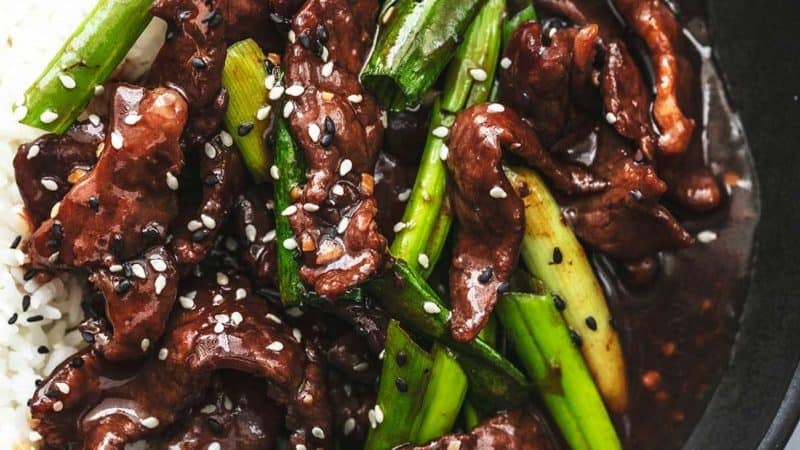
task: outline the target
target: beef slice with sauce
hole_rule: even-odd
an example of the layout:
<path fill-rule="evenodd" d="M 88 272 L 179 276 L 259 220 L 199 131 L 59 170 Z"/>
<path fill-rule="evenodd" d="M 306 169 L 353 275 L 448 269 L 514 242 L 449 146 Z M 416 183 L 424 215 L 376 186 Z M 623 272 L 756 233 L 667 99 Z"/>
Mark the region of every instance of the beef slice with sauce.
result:
<path fill-rule="evenodd" d="M 148 89 L 127 85 L 119 85 L 114 93 L 111 106 L 113 112 L 103 150 L 94 169 L 69 191 L 56 209 L 56 213 L 36 230 L 31 238 L 29 252 L 34 267 L 53 267 L 106 266 L 129 259 L 143 251 L 146 246 L 154 243 L 164 237 L 164 229 L 172 220 L 177 209 L 176 193 L 177 185 L 176 176 L 180 174 L 183 164 L 183 154 L 178 141 L 185 124 L 188 111 L 187 104 L 178 92 L 166 88 Z"/>

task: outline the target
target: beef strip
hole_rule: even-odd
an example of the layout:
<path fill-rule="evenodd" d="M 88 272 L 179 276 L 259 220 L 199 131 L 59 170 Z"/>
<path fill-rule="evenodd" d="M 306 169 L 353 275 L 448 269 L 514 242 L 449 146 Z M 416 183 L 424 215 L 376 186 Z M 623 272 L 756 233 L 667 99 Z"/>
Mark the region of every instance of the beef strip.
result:
<path fill-rule="evenodd" d="M 399 448 L 403 450 L 477 450 L 494 449 L 517 450 L 557 450 L 562 448 L 543 417 L 536 412 L 524 410 L 514 410 L 512 411 L 503 411 L 484 421 L 468 433 L 445 435 L 427 444 L 417 446 L 407 445 Z"/>
<path fill-rule="evenodd" d="M 329 371 L 328 384 L 329 393 L 333 410 L 333 427 L 341 444 L 341 448 L 354 449 L 362 448 L 370 427 L 368 415 L 376 403 L 376 394 L 373 386 L 357 383 L 352 383 L 336 371 Z"/>
<path fill-rule="evenodd" d="M 193 189 L 184 189 L 184 194 L 192 198 L 188 201 L 182 201 L 178 217 L 174 223 L 174 238 L 170 245 L 179 266 L 187 266 L 197 264 L 202 261 L 213 246 L 244 183 L 245 173 L 238 149 L 223 145 L 221 139 L 217 137 L 206 143 L 202 152 L 196 152 L 199 159 L 200 182 L 202 186 L 201 198 L 197 199 L 192 194 Z"/>
<path fill-rule="evenodd" d="M 512 270 L 516 267 L 523 230 L 523 204 L 512 188 L 501 167 L 503 152 L 508 150 L 539 170 L 557 189 L 567 192 L 589 192 L 604 188 L 606 184 L 580 168 L 557 163 L 542 147 L 536 135 L 515 112 L 498 104 L 481 104 L 472 107 L 459 114 L 452 128 L 449 142 L 450 152 L 446 164 L 452 179 L 450 200 L 460 225 L 453 253 L 449 285 L 454 310 L 451 325 L 453 337 L 461 342 L 473 339 L 486 323 L 498 297 L 498 291 L 506 287 Z"/>
<path fill-rule="evenodd" d="M 159 344 L 158 357 L 151 357 L 142 364 L 127 366 L 109 363 L 94 350 L 82 351 L 61 365 L 38 387 L 31 402 L 34 428 L 41 433 L 47 445 L 56 446 L 78 441 L 86 449 L 121 449 L 128 443 L 156 434 L 174 422 L 190 407 L 197 404 L 211 380 L 212 371 L 223 369 L 235 370 L 257 376 L 269 382 L 265 394 L 287 408 L 286 426 L 293 431 L 291 440 L 294 445 L 305 445 L 309 448 L 328 447 L 332 433 L 329 406 L 324 377 L 324 363 L 313 343 L 306 342 L 305 347 L 294 339 L 290 327 L 270 319 L 279 312 L 253 293 L 247 280 L 239 276 L 218 273 L 214 279 L 199 279 L 182 288 L 180 297 L 182 307 L 171 317 L 164 338 Z"/>
<path fill-rule="evenodd" d="M 220 5 L 218 9 L 225 23 L 225 38 L 228 43 L 233 43 L 240 40 L 250 38 L 255 39 L 264 50 L 279 51 L 278 44 L 282 44 L 276 32 L 283 31 L 276 28 L 284 27 L 289 20 L 304 2 L 300 0 L 227 0 L 223 1 L 217 0 Z"/>
<path fill-rule="evenodd" d="M 26 212 L 34 227 L 38 227 L 43 221 L 50 217 L 51 208 L 63 198 L 72 186 L 80 180 L 96 164 L 98 147 L 105 139 L 105 125 L 101 122 L 82 121 L 76 123 L 63 135 L 47 134 L 31 142 L 20 146 L 13 161 L 16 182 L 24 204 Z"/>
<path fill-rule="evenodd" d="M 216 442 L 224 449 L 251 450 L 268 450 L 273 449 L 280 429 L 281 419 L 284 414 L 280 407 L 265 396 L 266 386 L 263 380 L 236 372 L 224 372 L 214 378 L 206 395 L 198 405 L 194 407 L 191 414 L 173 427 L 164 445 L 169 450 L 207 450 L 212 443 Z"/>
<path fill-rule="evenodd" d="M 678 48 L 681 37 L 681 28 L 676 18 L 661 0 L 615 0 L 614 3 L 629 25 L 644 41 L 649 49 L 652 62 L 655 69 L 655 98 L 653 104 L 653 115 L 661 133 L 658 142 L 660 150 L 668 154 L 682 153 L 688 148 L 696 121 L 685 116 L 677 97 L 679 74 L 679 59 Z"/>
<path fill-rule="evenodd" d="M 593 173 L 610 181 L 610 188 L 601 193 L 578 197 L 566 197 L 560 199 L 565 218 L 569 221 L 579 238 L 591 247 L 625 261 L 632 262 L 653 255 L 659 251 L 689 247 L 694 240 L 669 211 L 658 203 L 667 188 L 666 184 L 658 177 L 653 166 L 646 162 L 636 162 L 626 142 L 608 126 L 601 124 L 590 131 L 577 146 L 583 147 L 596 154 L 591 169 Z"/>
<path fill-rule="evenodd" d="M 277 280 L 276 237 L 274 218 L 274 204 L 270 187 L 258 187 L 250 188 L 238 197 L 234 206 L 234 225 L 238 239 L 239 257 L 256 283 L 260 285 L 274 285 Z"/>
<path fill-rule="evenodd" d="M 380 372 L 380 365 L 373 361 L 374 357 L 369 348 L 365 340 L 360 337 L 352 330 L 341 335 L 332 342 L 328 348 L 326 354 L 327 360 L 331 366 L 346 374 L 350 379 L 367 384 L 376 380 Z"/>
<path fill-rule="evenodd" d="M 385 255 L 386 239 L 379 233 L 375 217 L 378 210 L 373 195 L 374 182 L 372 173 L 383 133 L 380 110 L 372 96 L 363 90 L 357 77 L 372 42 L 378 6 L 375 0 L 310 0 L 305 3 L 292 22 L 292 31 L 296 38 L 288 45 L 284 60 L 286 71 L 285 86 L 290 89 L 301 88 L 302 92 L 289 99 L 293 107 L 289 120 L 291 131 L 303 151 L 308 167 L 306 174 L 308 182 L 295 199 L 297 212 L 290 215 L 290 221 L 303 255 L 301 276 L 318 294 L 334 297 L 357 285 L 380 269 Z"/>
<path fill-rule="evenodd" d="M 174 258 L 163 246 L 150 249 L 140 258 L 106 269 L 98 269 L 91 274 L 90 280 L 105 298 L 105 319 L 89 319 L 89 323 L 81 331 L 94 335 L 93 345 L 108 361 L 119 361 L 141 359 L 156 350 L 155 343 L 161 338 L 177 295 L 178 279 Z"/>
<path fill-rule="evenodd" d="M 329 309 L 324 309 L 352 326 L 358 334 L 364 336 L 370 349 L 375 356 L 379 355 L 385 347 L 386 331 L 388 326 L 389 316 L 384 310 L 376 308 L 368 302 L 364 303 L 360 302 L 340 302 L 335 304 Z"/>
<path fill-rule="evenodd" d="M 178 141 L 187 118 L 187 104 L 175 90 L 160 88 L 151 90 L 121 84 L 114 93 L 111 108 L 113 112 L 103 150 L 95 167 L 68 192 L 51 218 L 45 221 L 34 233 L 30 242 L 29 254 L 34 267 L 72 266 L 106 266 L 127 260 L 139 254 L 147 247 L 163 239 L 166 227 L 172 220 L 177 210 L 174 177 L 179 175 L 183 165 L 183 156 Z"/>
<path fill-rule="evenodd" d="M 604 41 L 622 37 L 622 31 L 617 20 L 608 6 L 607 0 L 535 0 L 533 2 L 539 17 L 543 17 L 554 16 L 566 19 L 574 24 L 582 27 L 592 24 L 598 25 L 600 35 Z"/>
<path fill-rule="evenodd" d="M 395 235 L 394 227 L 402 218 L 410 193 L 415 181 L 418 167 L 416 163 L 407 163 L 402 159 L 389 153 L 381 151 L 374 169 L 374 193 L 378 209 L 376 218 L 380 232 L 388 240 L 392 240 Z"/>

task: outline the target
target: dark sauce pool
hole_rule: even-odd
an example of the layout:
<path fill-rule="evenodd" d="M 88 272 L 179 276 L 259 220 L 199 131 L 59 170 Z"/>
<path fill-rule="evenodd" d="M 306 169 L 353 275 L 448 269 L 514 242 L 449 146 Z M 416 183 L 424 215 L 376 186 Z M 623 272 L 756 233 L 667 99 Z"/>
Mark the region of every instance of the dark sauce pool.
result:
<path fill-rule="evenodd" d="M 702 136 L 702 145 L 710 166 L 728 194 L 725 205 L 716 212 L 702 215 L 677 214 L 687 229 L 699 238 L 697 244 L 689 249 L 660 255 L 660 272 L 651 288 L 633 291 L 620 281 L 622 273 L 611 261 L 601 256 L 594 256 L 594 263 L 618 323 L 628 366 L 631 400 L 628 415 L 616 418 L 627 449 L 677 449 L 684 443 L 698 421 L 728 362 L 738 328 L 738 321 L 749 284 L 755 228 L 760 212 L 758 186 L 751 156 L 739 118 L 728 104 L 722 78 L 712 58 L 707 24 L 701 2 L 687 2 L 681 10 L 685 33 L 695 48 L 702 94 L 699 105 L 705 126 Z"/>

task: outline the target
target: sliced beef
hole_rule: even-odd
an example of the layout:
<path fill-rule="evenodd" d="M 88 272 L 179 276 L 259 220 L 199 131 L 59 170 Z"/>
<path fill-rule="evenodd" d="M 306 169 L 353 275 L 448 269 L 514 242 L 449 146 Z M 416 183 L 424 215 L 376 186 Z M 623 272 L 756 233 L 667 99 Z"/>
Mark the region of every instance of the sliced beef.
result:
<path fill-rule="evenodd" d="M 302 0 L 228 0 L 224 1 L 216 0 L 219 4 L 218 11 L 222 18 L 225 23 L 225 40 L 230 44 L 243 39 L 251 38 L 256 40 L 263 49 L 278 51 L 278 45 L 282 43 L 277 34 L 283 30 L 289 20 L 302 4 Z"/>
<path fill-rule="evenodd" d="M 93 121 L 76 122 L 64 135 L 47 134 L 31 142 L 20 146 L 13 161 L 16 181 L 28 216 L 36 228 L 48 218 L 54 205 L 60 201 L 73 185 L 83 178 L 96 163 L 98 147 L 105 139 L 105 125 L 97 119 Z"/>
<path fill-rule="evenodd" d="M 211 380 L 213 371 L 224 369 L 244 372 L 264 379 L 268 384 L 265 394 L 274 401 L 287 407 L 286 425 L 292 432 L 291 443 L 312 448 L 327 447 L 332 434 L 328 399 L 325 384 L 324 360 L 312 343 L 300 344 L 293 336 L 291 328 L 270 318 L 279 313 L 264 300 L 254 295 L 248 282 L 242 277 L 219 273 L 211 279 L 199 279 L 181 289 L 181 308 L 171 317 L 164 338 L 158 345 L 157 355 L 140 364 L 130 366 L 110 364 L 94 350 L 83 351 L 61 365 L 37 388 L 31 403 L 34 428 L 44 436 L 47 445 L 57 446 L 75 442 L 87 449 L 123 449 L 125 444 L 159 433 L 183 415 L 189 408 L 198 404 Z"/>
<path fill-rule="evenodd" d="M 176 425 L 171 431 L 165 445 L 168 450 L 207 450 L 212 443 L 218 443 L 222 449 L 253 450 L 269 450 L 274 448 L 284 413 L 278 405 L 265 396 L 267 385 L 263 380 L 236 372 L 224 372 L 218 376 L 215 376 L 204 398 L 192 410 L 191 414 Z"/>
<path fill-rule="evenodd" d="M 569 221 L 579 238 L 591 247 L 625 261 L 636 261 L 661 251 L 687 247 L 693 243 L 693 238 L 659 202 L 667 187 L 657 174 L 653 166 L 646 162 L 637 162 L 626 142 L 607 125 L 599 125 L 590 132 L 579 146 L 591 147 L 596 156 L 590 170 L 598 176 L 610 181 L 610 187 L 601 193 L 578 197 L 565 197 L 560 199 L 565 218 Z"/>
<path fill-rule="evenodd" d="M 363 448 L 367 434 L 370 429 L 369 411 L 374 409 L 376 394 L 372 384 L 368 385 L 352 382 L 335 371 L 329 371 L 328 386 L 331 403 L 333 407 L 333 428 L 338 438 L 342 443 L 341 448 L 354 449 Z"/>
<path fill-rule="evenodd" d="M 540 171 L 558 189 L 565 192 L 589 192 L 602 189 L 607 185 L 580 168 L 559 163 L 542 147 L 535 133 L 513 111 L 498 104 L 481 104 L 470 108 L 459 114 L 452 128 L 449 142 L 450 152 L 446 164 L 453 181 L 450 192 L 450 200 L 460 225 L 457 235 L 450 272 L 450 292 L 454 309 L 450 328 L 457 341 L 467 341 L 474 338 L 487 321 L 501 290 L 505 289 L 512 270 L 516 267 L 523 230 L 523 203 L 515 193 L 503 172 L 501 162 L 504 151 L 509 151 Z"/>
<path fill-rule="evenodd" d="M 274 285 L 277 279 L 276 230 L 274 220 L 274 204 L 270 188 L 260 186 L 250 188 L 238 197 L 234 206 L 234 225 L 238 239 L 239 257 L 250 274 L 258 285 Z"/>
<path fill-rule="evenodd" d="M 622 30 L 612 12 L 608 6 L 607 0 L 534 0 L 534 5 L 538 16 L 543 18 L 550 17 L 563 18 L 574 24 L 582 27 L 593 24 L 598 25 L 600 35 L 604 41 L 614 38 L 618 38 L 622 36 Z"/>
<path fill-rule="evenodd" d="M 374 182 L 372 173 L 383 133 L 380 111 L 373 97 L 363 90 L 359 82 L 358 73 L 371 45 L 378 5 L 375 0 L 310 0 L 305 3 L 292 22 L 293 41 L 288 45 L 284 60 L 286 72 L 285 85 L 290 94 L 290 127 L 304 154 L 308 167 L 306 174 L 308 182 L 295 199 L 297 211 L 289 216 L 302 255 L 301 277 L 321 295 L 336 297 L 367 279 L 382 266 L 387 240 L 379 233 L 375 217 L 378 210 L 373 196 Z"/>
<path fill-rule="evenodd" d="M 174 223 L 174 238 L 171 244 L 177 263 L 182 266 L 188 266 L 200 263 L 212 248 L 244 184 L 245 172 L 238 149 L 223 145 L 221 139 L 217 137 L 206 143 L 202 151 L 197 153 L 201 187 L 200 198 L 193 195 L 198 189 L 183 189 L 182 196 L 189 198 L 182 201 L 178 217 Z"/>
<path fill-rule="evenodd" d="M 157 350 L 154 345 L 161 337 L 165 329 L 169 315 L 177 297 L 178 279 L 174 258 L 164 247 L 153 247 L 140 258 L 104 269 L 94 270 L 89 279 L 105 298 L 105 319 L 91 319 L 82 331 L 93 335 L 93 346 L 109 361 L 139 360 Z"/>
<path fill-rule="evenodd" d="M 379 156 L 374 169 L 374 193 L 378 209 L 377 220 L 380 233 L 389 240 L 393 239 L 395 234 L 394 227 L 402 218 L 410 193 L 415 181 L 418 167 L 416 163 L 407 163 L 400 158 L 382 150 Z"/>
<path fill-rule="evenodd" d="M 495 416 L 484 421 L 468 433 L 446 435 L 425 445 L 415 446 L 407 445 L 400 448 L 404 450 L 477 450 L 494 449 L 517 450 L 557 450 L 562 448 L 542 416 L 531 411 L 521 410 L 500 412 Z"/>
<path fill-rule="evenodd" d="M 431 112 L 431 104 L 423 103 L 413 110 L 407 109 L 400 111 L 387 111 L 387 125 L 385 131 L 385 144 L 384 151 L 396 157 L 401 161 L 408 164 L 418 164 L 420 160 L 428 135 Z"/>
<path fill-rule="evenodd" d="M 158 88 L 153 90 L 121 84 L 114 93 L 111 107 L 112 115 L 103 151 L 94 169 L 73 186 L 61 202 L 52 218 L 45 221 L 33 234 L 29 251 L 33 265 L 39 267 L 65 266 L 74 267 L 86 265 L 105 266 L 128 260 L 142 252 L 146 247 L 163 239 L 166 228 L 173 218 L 177 209 L 176 193 L 177 179 L 183 165 L 183 156 L 178 141 L 187 117 L 187 105 L 179 93 L 171 89 Z"/>

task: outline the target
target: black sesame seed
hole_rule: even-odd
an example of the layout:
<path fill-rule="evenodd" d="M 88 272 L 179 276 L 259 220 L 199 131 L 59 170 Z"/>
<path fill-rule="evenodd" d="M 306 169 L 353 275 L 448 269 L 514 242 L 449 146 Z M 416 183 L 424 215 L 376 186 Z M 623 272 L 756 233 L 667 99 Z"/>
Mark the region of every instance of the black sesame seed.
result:
<path fill-rule="evenodd" d="M 575 346 L 577 347 L 581 347 L 582 345 L 582 339 L 580 335 L 576 332 L 570 328 L 569 332 L 570 338 Z"/>
<path fill-rule="evenodd" d="M 478 281 L 483 284 L 488 283 L 491 279 L 493 275 L 493 270 L 491 266 L 486 266 L 479 275 L 478 277 Z"/>
<path fill-rule="evenodd" d="M 215 185 L 219 183 L 220 181 L 217 175 L 215 174 L 210 174 L 203 178 L 203 184 L 210 187 Z"/>
<path fill-rule="evenodd" d="M 221 435 L 223 433 L 224 429 L 223 424 L 221 423 L 217 420 L 213 418 L 209 417 L 207 421 L 208 423 L 209 428 L 211 432 L 217 435 Z"/>
<path fill-rule="evenodd" d="M 10 246 L 11 249 L 16 249 L 19 245 L 21 241 L 21 235 L 17 235 L 12 242 Z"/>
<path fill-rule="evenodd" d="M 122 279 L 116 284 L 115 288 L 115 292 L 119 294 L 123 294 L 129 291 L 132 286 L 132 283 L 127 279 Z"/>
<path fill-rule="evenodd" d="M 83 366 L 84 362 L 82 358 L 80 357 L 75 357 L 70 361 L 69 365 L 74 368 L 79 368 Z M 86 340 L 85 336 L 83 340 Z M 93 340 L 93 335 L 92 338 Z"/>
<path fill-rule="evenodd" d="M 248 134 L 253 130 L 254 126 L 255 125 L 251 122 L 247 122 L 240 124 L 237 130 L 238 135 L 242 137 L 247 135 Z"/>
<path fill-rule="evenodd" d="M 91 344 L 95 342 L 95 335 L 89 332 L 83 331 L 82 330 L 81 335 L 83 339 L 86 343 Z M 76 359 L 73 359 L 73 364 L 75 360 Z M 75 367 L 80 367 L 78 366 L 72 366 Z"/>
<path fill-rule="evenodd" d="M 133 276 L 132 268 L 130 264 L 126 262 L 122 266 L 122 270 L 124 277 L 129 278 Z"/>
<path fill-rule="evenodd" d="M 396 361 L 399 366 L 403 366 L 407 363 L 408 359 L 407 354 L 403 350 L 399 351 L 395 357 Z"/>
<path fill-rule="evenodd" d="M 334 121 L 329 117 L 331 116 L 326 116 L 324 120 L 324 128 L 325 132 L 331 134 L 335 134 L 336 130 L 336 129 Z"/>
<path fill-rule="evenodd" d="M 144 237 L 149 238 L 157 238 L 161 235 L 160 234 L 159 230 L 155 227 L 151 226 L 146 226 L 148 227 L 143 228 L 141 232 Z"/>
<path fill-rule="evenodd" d="M 396 387 L 399 392 L 404 393 L 408 391 L 408 385 L 407 381 L 403 378 L 398 376 L 395 380 L 395 385 Z"/>
<path fill-rule="evenodd" d="M 34 269 L 30 269 L 24 273 L 23 278 L 24 281 L 28 281 L 35 277 L 38 273 L 38 270 Z"/>
<path fill-rule="evenodd" d="M 597 330 L 597 323 L 594 317 L 590 316 L 585 319 L 585 322 L 587 326 L 590 330 L 595 331 Z"/>
<path fill-rule="evenodd" d="M 207 238 L 211 232 L 207 229 L 199 229 L 192 234 L 192 240 L 195 242 L 200 242 Z"/>
<path fill-rule="evenodd" d="M 561 264 L 563 260 L 563 255 L 559 247 L 554 247 L 552 257 L 552 262 L 555 264 Z"/>
<path fill-rule="evenodd" d="M 209 11 L 201 20 L 201 22 L 204 23 L 209 24 L 209 26 L 213 26 L 219 24 L 219 21 L 221 21 L 221 17 L 219 13 L 216 11 Z"/>
<path fill-rule="evenodd" d="M 100 204 L 99 199 L 95 196 L 91 196 L 88 200 L 88 204 L 91 210 L 95 212 L 99 212 Z"/>
<path fill-rule="evenodd" d="M 54 239 L 62 239 L 63 237 L 63 226 L 61 222 L 56 220 L 52 223 L 51 230 L 51 234 Z"/>
<path fill-rule="evenodd" d="M 47 346 L 43 345 L 42 345 L 37 348 L 37 352 L 40 354 L 46 354 L 50 352 L 49 348 Z"/>
<path fill-rule="evenodd" d="M 123 240 L 121 236 L 117 234 L 115 234 L 112 238 L 111 245 L 111 249 L 114 254 L 118 256 L 122 254 L 123 250 Z"/>
<path fill-rule="evenodd" d="M 178 15 L 178 20 L 181 21 L 188 19 L 192 15 L 192 11 L 188 10 L 182 10 Z"/>
<path fill-rule="evenodd" d="M 35 386 L 38 387 L 44 382 L 42 381 L 44 380 L 36 378 L 34 382 Z"/>
<path fill-rule="evenodd" d="M 322 56 L 324 50 L 324 46 L 321 42 L 317 41 L 315 41 L 315 43 L 313 51 L 315 55 L 315 56 L 320 57 Z"/>
<path fill-rule="evenodd" d="M 290 27 L 290 19 L 286 17 L 276 13 L 271 13 L 269 17 L 271 21 L 275 24 L 277 29 L 281 32 L 285 33 L 289 31 Z"/>
<path fill-rule="evenodd" d="M 320 43 L 324 44 L 328 41 L 329 35 L 327 30 L 324 25 L 320 24 L 321 25 L 318 25 L 316 29 L 317 39 L 318 39 Z"/>
<path fill-rule="evenodd" d="M 266 71 L 268 74 L 272 73 L 275 68 L 275 64 L 269 59 L 266 59 L 264 63 Z"/>
<path fill-rule="evenodd" d="M 59 396 L 59 392 L 53 389 L 48 389 L 44 394 L 46 397 L 51 398 L 58 398 Z"/>
<path fill-rule="evenodd" d="M 332 144 L 334 136 L 332 134 L 328 134 L 326 133 L 321 137 L 320 141 L 320 145 L 325 148 L 329 147 Z"/>
<path fill-rule="evenodd" d="M 31 296 L 26 294 L 22 298 L 21 305 L 22 303 L 22 308 L 23 312 L 28 312 L 26 311 L 30 308 L 31 302 Z"/>
<path fill-rule="evenodd" d="M 503 294 L 509 291 L 510 289 L 510 284 L 507 282 L 503 282 L 498 285 L 498 286 L 496 290 L 498 294 Z"/>
<path fill-rule="evenodd" d="M 61 241 L 56 239 L 51 239 L 46 242 L 46 244 L 47 248 L 52 249 L 57 249 L 61 247 Z"/>
<path fill-rule="evenodd" d="M 165 36 L 165 40 L 168 41 L 172 40 L 174 38 L 175 34 L 174 30 L 168 30 Z"/>
<path fill-rule="evenodd" d="M 559 295 L 555 294 L 552 295 L 552 296 L 555 307 L 560 311 L 564 311 L 565 310 L 567 306 L 565 302 Z"/>
<path fill-rule="evenodd" d="M 634 200 L 638 201 L 642 200 L 643 196 L 642 192 L 638 190 L 632 190 L 628 192 Z"/>
<path fill-rule="evenodd" d="M 306 32 L 302 32 L 298 37 L 298 39 L 300 43 L 305 49 L 309 49 L 311 45 L 311 39 L 310 35 Z"/>
<path fill-rule="evenodd" d="M 207 67 L 207 63 L 204 58 L 198 57 L 194 57 L 191 59 L 191 63 L 192 67 L 198 70 L 205 70 Z"/>
<path fill-rule="evenodd" d="M 13 325 L 18 319 L 18 315 L 17 313 L 13 313 L 9 318 L 7 323 L 9 324 L 7 325 Z"/>
<path fill-rule="evenodd" d="M 40 321 L 44 320 L 44 317 L 41 315 L 35 315 L 27 318 L 26 321 L 30 323 L 40 322 Z"/>

